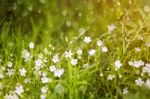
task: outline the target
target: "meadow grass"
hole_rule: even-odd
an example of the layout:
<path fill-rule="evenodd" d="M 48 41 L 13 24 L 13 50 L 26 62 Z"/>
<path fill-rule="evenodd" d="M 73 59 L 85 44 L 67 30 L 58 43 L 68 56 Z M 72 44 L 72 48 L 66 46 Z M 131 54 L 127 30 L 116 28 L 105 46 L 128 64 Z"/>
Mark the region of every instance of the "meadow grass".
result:
<path fill-rule="evenodd" d="M 93 3 L 99 4 L 96 1 L 82 2 L 77 1 L 72 4 L 70 8 L 65 5 L 62 0 L 60 10 L 57 4 L 58 2 L 54 0 L 49 0 L 50 6 L 47 4 L 41 8 L 43 12 L 44 18 L 37 18 L 19 17 L 27 20 L 28 26 L 24 26 L 26 22 L 21 24 L 22 21 L 18 19 L 8 22 L 6 21 L 2 24 L 0 36 L 0 98 L 3 99 L 149 99 L 150 83 L 150 36 L 149 32 L 150 16 L 150 10 L 149 6 L 138 6 L 138 4 L 131 0 L 129 3 L 128 8 L 124 8 L 126 3 L 126 2 L 119 4 L 119 1 L 115 1 L 112 5 L 103 1 L 100 2 L 101 8 L 103 8 L 102 15 Z M 26 1 L 26 3 L 22 3 L 25 7 L 30 3 Z M 19 16 L 20 10 L 14 14 Z M 38 6 L 35 1 L 32 4 Z M 47 2 L 44 0 L 40 0 L 40 2 Z M 135 8 L 130 4 L 136 5 Z"/>

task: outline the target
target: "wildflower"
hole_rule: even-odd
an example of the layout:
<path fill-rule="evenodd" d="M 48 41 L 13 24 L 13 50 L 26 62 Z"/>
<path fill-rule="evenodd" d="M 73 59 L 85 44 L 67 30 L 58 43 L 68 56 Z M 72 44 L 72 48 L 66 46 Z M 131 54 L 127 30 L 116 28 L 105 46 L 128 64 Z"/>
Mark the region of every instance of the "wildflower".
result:
<path fill-rule="evenodd" d="M 44 58 L 43 57 L 43 54 L 41 52 L 38 57 L 40 59 Z"/>
<path fill-rule="evenodd" d="M 44 53 L 47 55 L 49 53 L 47 48 L 44 48 Z"/>
<path fill-rule="evenodd" d="M 41 66 L 42 64 L 42 60 L 41 59 L 37 59 L 35 62 L 35 66 Z"/>
<path fill-rule="evenodd" d="M 59 58 L 57 53 L 56 55 L 53 56 L 52 61 L 55 63 L 59 62 Z"/>
<path fill-rule="evenodd" d="M 77 52 L 78 55 L 82 55 L 82 50 L 80 49 L 78 49 Z"/>
<path fill-rule="evenodd" d="M 125 95 L 129 93 L 129 91 L 127 87 L 123 89 L 123 94 Z"/>
<path fill-rule="evenodd" d="M 115 77 L 115 75 L 111 74 L 109 74 L 107 78 L 107 80 L 113 80 Z"/>
<path fill-rule="evenodd" d="M 108 30 L 109 33 L 110 31 L 110 33 L 114 31 L 116 28 L 117 27 L 113 24 L 107 26 Z"/>
<path fill-rule="evenodd" d="M 138 47 L 136 47 L 135 50 L 136 52 L 140 52 L 142 50 Z"/>
<path fill-rule="evenodd" d="M 31 79 L 30 78 L 26 78 L 24 81 L 25 84 L 30 83 L 31 83 Z"/>
<path fill-rule="evenodd" d="M 99 40 L 97 42 L 97 46 L 99 46 L 99 47 L 103 45 L 103 41 Z"/>
<path fill-rule="evenodd" d="M 144 7 L 144 12 L 148 13 L 150 11 L 150 7 L 146 5 Z"/>
<path fill-rule="evenodd" d="M 44 84 L 48 83 L 52 81 L 52 79 L 45 76 L 41 78 L 42 83 Z"/>
<path fill-rule="evenodd" d="M 4 76 L 1 72 L 0 74 L 0 79 L 3 79 L 4 77 Z"/>
<path fill-rule="evenodd" d="M 94 56 L 96 52 L 96 50 L 94 49 L 92 49 L 88 52 L 90 56 Z"/>
<path fill-rule="evenodd" d="M 24 91 L 23 86 L 21 85 L 17 85 L 15 88 L 15 93 L 19 95 L 21 95 Z"/>
<path fill-rule="evenodd" d="M 122 62 L 121 64 L 120 60 L 116 60 L 115 62 L 115 66 L 117 70 L 122 66 Z"/>
<path fill-rule="evenodd" d="M 142 72 L 144 73 L 148 73 L 149 77 L 150 75 L 150 64 L 147 64 L 143 67 Z"/>
<path fill-rule="evenodd" d="M 58 69 L 54 71 L 54 75 L 55 77 L 59 77 L 59 78 L 63 75 L 64 71 L 64 69 Z"/>
<path fill-rule="evenodd" d="M 103 48 L 102 46 L 102 52 L 105 52 L 103 53 L 108 52 L 108 48 L 104 46 Z"/>
<path fill-rule="evenodd" d="M 92 37 L 85 37 L 84 40 L 84 42 L 88 44 L 89 43 L 92 41 L 91 38 Z"/>
<path fill-rule="evenodd" d="M 10 76 L 14 74 L 14 69 L 7 69 L 7 75 Z"/>
<path fill-rule="evenodd" d="M 24 58 L 25 62 L 29 61 L 29 60 L 31 57 L 30 52 L 29 54 L 28 50 L 24 49 L 21 54 L 21 57 Z"/>
<path fill-rule="evenodd" d="M 4 99 L 19 99 L 19 97 L 13 92 L 9 92 L 9 94 L 6 94 L 4 97 Z"/>
<path fill-rule="evenodd" d="M 35 44 L 32 42 L 29 43 L 29 48 L 32 49 L 34 48 Z"/>
<path fill-rule="evenodd" d="M 46 99 L 46 94 L 41 94 L 40 99 Z"/>
<path fill-rule="evenodd" d="M 67 58 L 71 58 L 73 54 L 71 50 L 65 52 L 65 57 Z"/>
<path fill-rule="evenodd" d="M 73 65 L 77 65 L 78 64 L 78 60 L 76 59 L 71 59 L 71 64 Z"/>
<path fill-rule="evenodd" d="M 138 68 L 144 65 L 144 62 L 141 60 L 137 61 L 130 61 L 127 63 L 131 66 Z"/>
<path fill-rule="evenodd" d="M 41 93 L 43 94 L 47 93 L 48 89 L 48 88 L 44 86 L 44 87 L 41 88 Z"/>
<path fill-rule="evenodd" d="M 26 70 L 25 68 L 22 68 L 18 71 L 20 71 L 21 76 L 26 76 L 27 71 Z"/>
<path fill-rule="evenodd" d="M 56 69 L 57 68 L 53 65 L 49 67 L 49 70 L 52 72 L 54 72 Z"/>
<path fill-rule="evenodd" d="M 13 64 L 10 60 L 8 63 L 8 67 L 10 67 L 10 69 L 13 65 Z"/>
<path fill-rule="evenodd" d="M 140 78 L 139 78 L 135 80 L 136 85 L 141 87 L 144 83 L 144 81 Z"/>

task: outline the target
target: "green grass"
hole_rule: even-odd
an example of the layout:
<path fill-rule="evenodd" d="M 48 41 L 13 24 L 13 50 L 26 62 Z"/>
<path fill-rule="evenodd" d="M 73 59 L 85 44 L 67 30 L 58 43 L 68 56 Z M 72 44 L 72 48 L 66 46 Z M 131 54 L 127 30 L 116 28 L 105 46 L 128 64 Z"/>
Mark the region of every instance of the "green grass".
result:
<path fill-rule="evenodd" d="M 47 99 L 149 99 L 150 82 L 148 82 L 150 78 L 150 56 L 150 36 L 149 31 L 150 17 L 150 13 L 143 10 L 144 5 L 134 1 L 131 5 L 128 2 L 122 1 L 120 6 L 118 6 L 116 1 L 113 2 L 95 1 L 82 2 L 77 0 L 72 3 L 70 7 L 65 0 L 60 3 L 60 8 L 55 0 L 46 1 L 51 4 L 40 4 L 38 1 L 34 0 L 33 5 L 33 12 L 38 10 L 36 8 L 41 5 L 39 8 L 42 12 L 41 16 L 34 18 L 34 13 L 28 15 L 24 17 L 20 16 L 21 12 L 19 11 L 26 11 L 30 1 L 22 1 L 13 15 L 17 17 L 9 21 L 0 19 L 0 41 L 0 99 L 18 99 L 14 97 L 22 99 Z M 66 58 L 66 54 L 64 54 L 70 50 L 72 54 L 70 58 Z M 91 37 L 91 42 L 86 44 L 85 37 Z M 98 46 L 97 41 L 101 40 L 104 43 L 100 46 Z M 33 49 L 29 46 L 32 41 L 35 45 Z M 109 31 L 109 25 L 117 27 Z M 49 69 L 54 65 L 57 69 L 53 71 Z M 89 52 L 92 49 L 96 50 L 90 56 Z M 20 71 L 23 67 L 25 70 L 23 75 Z M 62 14 L 64 10 L 68 13 L 66 16 Z M 16 89 L 17 86 L 21 86 L 18 93 Z M 104 52 L 103 47 L 107 47 L 108 51 Z M 21 5 L 25 7 L 24 10 L 19 9 Z M 76 53 L 80 49 L 82 50 L 82 54 Z M 75 62 L 72 63 L 72 59 L 77 59 L 77 63 Z M 15 96 L 12 98 L 5 98 L 9 96 Z M 4 13 L 1 8 L 0 13 Z M 128 63 L 133 61 L 132 65 Z M 28 83 L 24 82 L 30 79 Z M 24 50 L 26 54 L 22 54 Z M 120 63 L 116 63 L 117 59 Z M 9 72 L 13 69 L 13 73 Z M 110 77 L 114 75 L 114 79 Z M 141 81 L 137 80 L 141 77 Z M 110 9 L 114 9 L 114 12 Z M 47 80 L 51 80 L 48 83 Z"/>

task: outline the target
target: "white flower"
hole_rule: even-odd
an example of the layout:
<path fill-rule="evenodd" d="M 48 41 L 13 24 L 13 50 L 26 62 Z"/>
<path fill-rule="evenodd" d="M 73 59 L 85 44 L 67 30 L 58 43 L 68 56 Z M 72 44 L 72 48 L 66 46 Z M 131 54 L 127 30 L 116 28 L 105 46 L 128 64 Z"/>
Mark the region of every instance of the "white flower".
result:
<path fill-rule="evenodd" d="M 31 83 L 31 79 L 30 78 L 26 78 L 24 81 L 25 84 L 30 83 Z"/>
<path fill-rule="evenodd" d="M 52 81 L 52 79 L 45 76 L 41 78 L 42 83 L 44 84 L 48 83 Z"/>
<path fill-rule="evenodd" d="M 43 57 L 43 54 L 41 52 L 38 57 L 40 59 L 44 58 Z"/>
<path fill-rule="evenodd" d="M 26 76 L 27 71 L 26 70 L 25 68 L 22 68 L 18 71 L 20 71 L 20 75 L 22 76 Z"/>
<path fill-rule="evenodd" d="M 0 90 L 4 89 L 3 88 L 3 85 L 0 81 Z"/>
<path fill-rule="evenodd" d="M 35 66 L 41 66 L 42 64 L 42 60 L 41 59 L 37 59 L 36 61 L 35 59 Z"/>
<path fill-rule="evenodd" d="M 41 94 L 40 99 L 46 99 L 46 94 Z"/>
<path fill-rule="evenodd" d="M 102 52 L 105 52 L 103 53 L 108 52 L 108 48 L 104 46 L 103 48 L 102 46 Z"/>
<path fill-rule="evenodd" d="M 116 60 L 115 62 L 115 66 L 117 70 L 122 66 L 122 62 L 121 64 L 120 60 Z"/>
<path fill-rule="evenodd" d="M 29 48 L 32 49 L 34 48 L 35 44 L 32 42 L 29 43 Z"/>
<path fill-rule="evenodd" d="M 47 93 L 48 89 L 48 88 L 44 86 L 44 87 L 41 88 L 41 93 L 43 94 Z"/>
<path fill-rule="evenodd" d="M 114 31 L 116 28 L 117 27 L 113 24 L 111 24 L 107 26 L 108 30 L 109 33 L 110 31 L 110 33 Z"/>
<path fill-rule="evenodd" d="M 149 90 L 150 88 L 150 79 L 147 79 L 145 83 L 145 85 Z"/>
<path fill-rule="evenodd" d="M 57 53 L 56 55 L 53 56 L 52 61 L 55 63 L 59 62 L 59 58 Z"/>
<path fill-rule="evenodd" d="M 144 73 L 148 73 L 149 77 L 150 75 L 150 64 L 146 64 L 145 67 L 144 66 L 142 72 Z"/>
<path fill-rule="evenodd" d="M 141 60 L 137 61 L 130 61 L 127 63 L 131 66 L 138 68 L 144 65 L 144 62 Z"/>
<path fill-rule="evenodd" d="M 44 48 L 44 53 L 47 55 L 49 53 L 47 48 Z"/>
<path fill-rule="evenodd" d="M 138 47 L 136 47 L 135 50 L 136 52 L 140 52 L 142 50 Z"/>
<path fill-rule="evenodd" d="M 7 93 L 4 97 L 4 99 L 19 99 L 19 98 L 15 93 L 11 91 L 10 93 L 9 91 L 9 96 Z"/>
<path fill-rule="evenodd" d="M 13 65 L 13 64 L 10 60 L 8 63 L 8 67 L 10 67 L 10 69 Z"/>
<path fill-rule="evenodd" d="M 25 62 L 29 61 L 31 57 L 30 53 L 25 49 L 24 49 L 21 54 L 21 57 L 24 58 Z"/>
<path fill-rule="evenodd" d="M 115 77 L 115 75 L 111 74 L 109 74 L 107 78 L 107 80 L 113 80 Z"/>
<path fill-rule="evenodd" d="M 90 43 L 92 41 L 91 38 L 92 37 L 85 37 L 84 40 L 85 43 Z"/>
<path fill-rule="evenodd" d="M 73 54 L 71 50 L 65 52 L 65 57 L 67 58 L 71 58 Z"/>
<path fill-rule="evenodd" d="M 124 88 L 123 91 L 124 96 L 125 95 L 129 93 L 129 92 L 128 88 Z"/>
<path fill-rule="evenodd" d="M 82 55 L 82 50 L 80 49 L 78 49 L 77 52 L 78 55 Z"/>
<path fill-rule="evenodd" d="M 73 65 L 77 65 L 78 64 L 78 60 L 76 59 L 71 59 L 71 64 Z"/>
<path fill-rule="evenodd" d="M 92 49 L 88 52 L 90 56 L 94 56 L 96 52 L 96 50 L 94 49 Z"/>
<path fill-rule="evenodd" d="M 99 46 L 99 47 L 103 45 L 103 41 L 99 40 L 97 42 L 97 46 Z"/>
<path fill-rule="evenodd" d="M 57 68 L 53 65 L 49 67 L 49 70 L 52 72 L 54 72 Z"/>
<path fill-rule="evenodd" d="M 139 78 L 135 80 L 136 85 L 141 87 L 144 83 L 144 81 L 140 78 Z"/>
<path fill-rule="evenodd" d="M 4 77 L 4 76 L 1 72 L 0 74 L 0 79 L 3 79 Z"/>
<path fill-rule="evenodd" d="M 14 74 L 14 70 L 12 69 L 7 69 L 7 75 L 10 76 Z"/>
<path fill-rule="evenodd" d="M 64 71 L 64 69 L 58 69 L 54 71 L 54 75 L 55 77 L 59 77 L 59 78 L 63 75 Z"/>
<path fill-rule="evenodd" d="M 15 88 L 15 93 L 19 95 L 21 95 L 24 91 L 23 86 L 21 85 L 17 85 Z"/>

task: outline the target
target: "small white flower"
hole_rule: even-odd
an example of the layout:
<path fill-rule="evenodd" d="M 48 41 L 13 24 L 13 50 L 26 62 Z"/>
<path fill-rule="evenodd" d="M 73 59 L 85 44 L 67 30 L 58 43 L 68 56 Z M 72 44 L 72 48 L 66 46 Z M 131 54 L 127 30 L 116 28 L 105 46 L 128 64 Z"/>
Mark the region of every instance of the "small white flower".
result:
<path fill-rule="evenodd" d="M 58 69 L 54 71 L 54 75 L 55 77 L 59 77 L 59 78 L 63 75 L 64 71 L 64 69 Z"/>
<path fill-rule="evenodd" d="M 141 87 L 144 83 L 144 81 L 140 78 L 139 78 L 135 80 L 136 85 Z"/>
<path fill-rule="evenodd" d="M 77 65 L 78 64 L 78 60 L 76 59 L 71 59 L 71 64 L 73 65 Z"/>
<path fill-rule="evenodd" d="M 84 40 L 85 43 L 90 43 L 92 41 L 91 38 L 92 37 L 85 37 Z"/>
<path fill-rule="evenodd" d="M 130 61 L 127 63 L 131 66 L 138 68 L 144 65 L 144 62 L 141 60 L 137 60 L 139 61 Z"/>
<path fill-rule="evenodd" d="M 41 94 L 40 99 L 46 99 L 46 94 Z"/>
<path fill-rule="evenodd" d="M 41 59 L 37 59 L 35 62 L 35 66 L 41 66 L 42 64 L 42 60 Z"/>
<path fill-rule="evenodd" d="M 124 88 L 123 90 L 123 94 L 126 95 L 130 92 L 129 91 L 128 88 Z"/>
<path fill-rule="evenodd" d="M 110 31 L 110 33 L 114 31 L 116 28 L 117 27 L 113 24 L 111 24 L 107 26 L 108 30 L 109 33 Z"/>
<path fill-rule="evenodd" d="M 17 85 L 15 88 L 15 93 L 19 95 L 21 95 L 24 91 L 23 86 L 21 85 Z"/>
<path fill-rule="evenodd" d="M 4 99 L 19 99 L 18 95 L 15 94 L 17 93 L 15 93 L 11 91 L 10 90 L 9 95 L 7 93 L 4 97 Z"/>
<path fill-rule="evenodd" d="M 103 45 L 103 41 L 99 40 L 97 42 L 97 46 L 99 46 L 99 47 Z"/>
<path fill-rule="evenodd" d="M 32 42 L 29 43 L 29 48 L 32 49 L 34 48 L 35 44 Z"/>
<path fill-rule="evenodd" d="M 120 60 L 116 60 L 115 62 L 115 66 L 117 70 L 122 66 L 122 62 L 121 64 Z"/>
<path fill-rule="evenodd" d="M 82 50 L 80 49 L 78 49 L 77 52 L 78 55 L 82 55 Z"/>
<path fill-rule="evenodd" d="M 136 47 L 135 50 L 136 52 L 140 52 L 142 50 L 138 47 Z"/>
<path fill-rule="evenodd" d="M 149 77 L 150 75 L 150 64 L 146 64 L 143 68 L 142 73 L 148 73 Z"/>
<path fill-rule="evenodd" d="M 47 48 L 44 48 L 44 53 L 47 55 L 49 52 Z"/>
<path fill-rule="evenodd" d="M 32 57 L 31 56 L 29 52 L 27 51 L 29 50 L 24 49 L 21 54 L 21 57 L 24 58 L 25 62 L 29 61 Z"/>
<path fill-rule="evenodd" d="M 48 83 L 52 81 L 52 79 L 45 76 L 41 78 L 42 83 L 44 84 Z"/>
<path fill-rule="evenodd" d="M 57 68 L 53 65 L 49 67 L 49 70 L 52 72 L 56 71 Z"/>
<path fill-rule="evenodd" d="M 56 55 L 53 56 L 52 61 L 55 63 L 59 62 L 59 58 L 57 53 Z"/>
<path fill-rule="evenodd" d="M 47 93 L 48 89 L 48 88 L 44 86 L 44 87 L 41 88 L 41 93 L 43 94 Z"/>
<path fill-rule="evenodd" d="M 5 73 L 9 76 L 10 76 L 14 74 L 14 70 L 12 69 L 7 69 L 7 73 Z"/>
<path fill-rule="evenodd" d="M 115 77 L 115 75 L 111 74 L 109 74 L 107 78 L 107 80 L 113 80 Z"/>
<path fill-rule="evenodd" d="M 25 68 L 22 68 L 18 71 L 20 71 L 20 75 L 22 76 L 26 76 L 27 71 L 26 70 Z"/>
<path fill-rule="evenodd" d="M 144 12 L 148 13 L 149 11 L 150 13 L 150 7 L 146 5 L 144 7 Z"/>
<path fill-rule="evenodd" d="M 31 79 L 30 78 L 26 78 L 24 81 L 25 84 L 30 83 L 31 83 Z"/>
<path fill-rule="evenodd" d="M 103 53 L 108 52 L 108 48 L 104 46 L 103 48 L 102 46 L 102 52 L 105 52 Z"/>
<path fill-rule="evenodd" d="M 10 69 L 13 65 L 13 64 L 10 60 L 8 63 L 8 67 L 10 67 Z"/>
<path fill-rule="evenodd" d="M 44 58 L 43 57 L 43 54 L 41 52 L 38 57 L 40 59 Z"/>
<path fill-rule="evenodd" d="M 71 50 L 65 52 L 65 57 L 67 58 L 71 58 L 73 54 Z"/>
<path fill-rule="evenodd" d="M 3 79 L 4 77 L 3 73 L 0 73 L 0 79 Z"/>
<path fill-rule="evenodd" d="M 96 52 L 96 50 L 94 49 L 92 49 L 88 52 L 90 56 L 94 56 Z"/>

